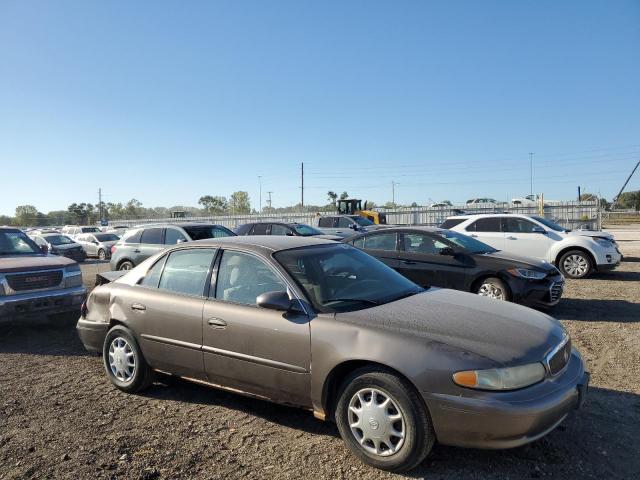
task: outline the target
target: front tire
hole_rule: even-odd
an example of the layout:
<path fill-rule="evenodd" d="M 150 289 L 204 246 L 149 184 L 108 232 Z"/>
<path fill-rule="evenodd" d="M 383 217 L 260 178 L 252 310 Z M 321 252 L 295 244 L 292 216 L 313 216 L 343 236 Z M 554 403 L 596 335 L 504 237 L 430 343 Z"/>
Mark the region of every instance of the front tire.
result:
<path fill-rule="evenodd" d="M 509 301 L 510 297 L 508 288 L 504 282 L 498 278 L 494 277 L 490 277 L 478 282 L 478 284 L 475 293 L 479 295 L 499 300 Z"/>
<path fill-rule="evenodd" d="M 103 360 L 107 375 L 112 384 L 122 391 L 129 393 L 139 392 L 150 386 L 153 381 L 153 372 L 146 362 L 137 342 L 130 330 L 120 325 L 116 325 L 109 330 L 103 345 Z"/>
<path fill-rule="evenodd" d="M 586 278 L 591 273 L 593 266 L 590 256 L 586 252 L 579 250 L 571 250 L 562 255 L 558 263 L 558 266 L 563 275 L 570 278 L 577 279 Z"/>
<path fill-rule="evenodd" d="M 395 472 L 408 471 L 421 463 L 430 451 L 435 440 L 435 436 L 429 414 L 422 400 L 410 384 L 396 375 L 385 370 L 368 368 L 355 371 L 344 382 L 339 392 L 335 415 L 336 424 L 342 438 L 349 450 L 365 463 L 379 469 Z"/>

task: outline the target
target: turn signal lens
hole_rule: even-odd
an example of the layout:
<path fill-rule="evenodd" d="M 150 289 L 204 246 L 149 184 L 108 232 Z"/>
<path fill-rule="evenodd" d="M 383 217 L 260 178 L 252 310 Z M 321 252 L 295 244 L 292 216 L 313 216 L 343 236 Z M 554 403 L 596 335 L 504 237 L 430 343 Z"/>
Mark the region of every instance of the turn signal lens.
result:
<path fill-rule="evenodd" d="M 464 387 L 485 390 L 512 390 L 532 385 L 542 380 L 545 376 L 545 369 L 541 362 L 512 367 L 483 370 L 463 371 L 454 373 L 453 380 L 457 385 Z"/>

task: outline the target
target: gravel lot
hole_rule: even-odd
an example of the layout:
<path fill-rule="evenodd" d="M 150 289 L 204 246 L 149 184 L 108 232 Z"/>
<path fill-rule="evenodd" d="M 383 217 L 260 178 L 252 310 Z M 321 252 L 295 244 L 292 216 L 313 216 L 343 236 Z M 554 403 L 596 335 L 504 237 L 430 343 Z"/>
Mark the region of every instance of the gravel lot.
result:
<path fill-rule="evenodd" d="M 100 357 L 85 353 L 75 333 L 75 316 L 52 320 L 38 319 L 0 324 L 0 479 L 49 478 L 245 478 L 380 478 L 395 477 L 362 465 L 345 450 L 334 425 L 315 420 L 312 414 L 167 378 L 142 395 L 128 395 L 115 390 L 105 377 Z M 592 385 L 586 406 L 548 436 L 528 446 L 508 451 L 470 450 L 436 446 L 428 460 L 407 477 L 437 479 L 478 478 L 636 478 L 640 469 L 640 230 L 640 226 L 614 230 L 626 259 L 618 270 L 582 281 L 570 281 L 563 300 L 553 313 L 569 329 L 592 374 Z M 108 264 L 89 263 L 83 266 L 86 284 L 93 285 L 96 269 L 108 270 Z"/>

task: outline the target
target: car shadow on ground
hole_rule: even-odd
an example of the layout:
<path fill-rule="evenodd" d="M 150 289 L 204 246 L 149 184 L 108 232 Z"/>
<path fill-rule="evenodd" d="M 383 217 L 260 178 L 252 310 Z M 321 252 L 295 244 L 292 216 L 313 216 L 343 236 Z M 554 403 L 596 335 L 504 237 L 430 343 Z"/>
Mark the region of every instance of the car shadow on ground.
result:
<path fill-rule="evenodd" d="M 595 272 L 588 277 L 588 280 L 605 281 L 640 281 L 640 272 L 629 271 L 613 270 L 615 271 L 599 272 Z"/>
<path fill-rule="evenodd" d="M 559 304 L 550 313 L 552 316 L 561 320 L 568 320 L 602 322 L 622 322 L 627 323 L 640 322 L 640 304 L 618 299 L 607 300 L 599 299 L 590 299 L 562 298 Z"/>
<path fill-rule="evenodd" d="M 622 261 L 623 262 L 630 262 L 635 263 L 640 262 L 640 257 L 635 257 L 631 256 L 629 257 L 624 257 Z"/>
<path fill-rule="evenodd" d="M 640 456 L 625 447 L 635 442 L 636 432 L 634 426 L 640 416 L 640 395 L 591 387 L 589 391 L 588 400 L 581 410 L 570 413 L 568 417 L 558 428 L 542 439 L 524 446 L 507 450 L 489 450 L 458 448 L 436 444 L 431 453 L 421 465 L 404 475 L 410 478 L 451 478 L 452 473 L 458 478 L 468 477 L 469 472 L 474 472 L 474 478 L 502 478 L 513 474 L 514 468 L 520 472 L 514 478 L 539 478 L 546 476 L 570 478 L 577 465 L 588 476 L 607 473 L 609 477 L 625 478 L 640 462 Z M 280 405 L 192 383 L 178 378 L 161 375 L 158 382 L 142 395 L 148 398 L 222 407 L 239 411 L 283 426 L 315 435 L 321 435 L 339 439 L 339 433 L 334 423 L 317 420 L 308 411 Z"/>
<path fill-rule="evenodd" d="M 0 322 L 0 353 L 48 355 L 59 356 L 89 356 L 93 355 L 85 350 L 76 333 L 75 326 L 79 316 L 79 312 L 48 317 L 44 316 L 36 316 Z"/>

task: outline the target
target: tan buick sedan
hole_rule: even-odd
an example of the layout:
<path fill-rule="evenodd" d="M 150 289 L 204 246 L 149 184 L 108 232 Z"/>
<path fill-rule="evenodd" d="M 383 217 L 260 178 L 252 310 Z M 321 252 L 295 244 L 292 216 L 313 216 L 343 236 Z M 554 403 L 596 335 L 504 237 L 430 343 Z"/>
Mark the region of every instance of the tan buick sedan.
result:
<path fill-rule="evenodd" d="M 132 393 L 150 385 L 155 372 L 169 373 L 193 381 L 311 410 L 317 418 L 334 420 L 348 448 L 363 461 L 378 468 L 395 471 L 411 469 L 425 458 L 435 441 L 450 445 L 486 448 L 510 448 L 533 441 L 553 430 L 584 398 L 589 380 L 581 359 L 561 325 L 548 315 L 517 305 L 445 289 L 422 289 L 374 258 L 353 247 L 326 240 L 301 237 L 252 236 L 220 238 L 180 244 L 151 257 L 131 271 L 103 274 L 102 281 L 109 283 L 96 287 L 83 307 L 77 329 L 86 348 L 102 352 L 107 376 L 117 388 Z"/>

